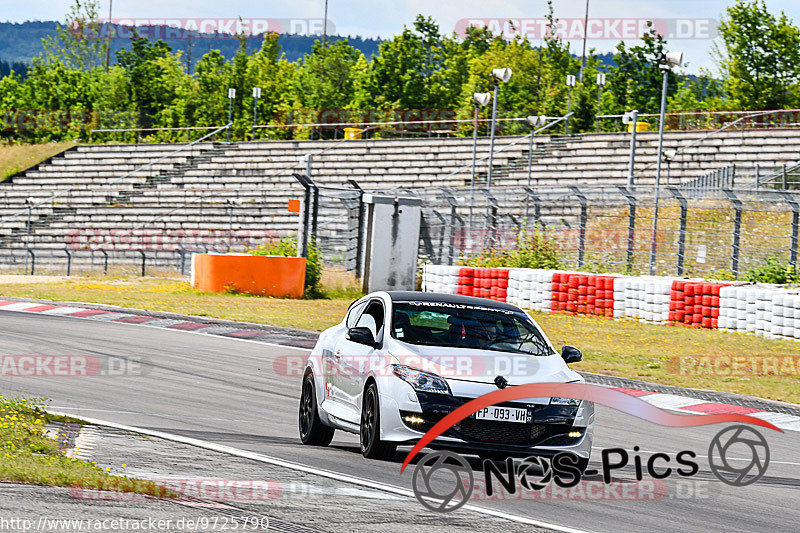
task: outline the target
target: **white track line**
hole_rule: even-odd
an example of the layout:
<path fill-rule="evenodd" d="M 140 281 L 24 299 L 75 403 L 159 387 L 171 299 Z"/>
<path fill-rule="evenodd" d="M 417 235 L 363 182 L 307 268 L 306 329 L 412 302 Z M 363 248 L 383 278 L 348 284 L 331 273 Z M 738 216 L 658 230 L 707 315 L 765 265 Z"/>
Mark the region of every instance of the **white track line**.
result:
<path fill-rule="evenodd" d="M 211 442 L 159 431 L 155 431 L 77 415 L 70 413 L 47 409 L 50 413 L 78 418 L 92 424 L 138 433 L 222 453 L 323 477 L 387 492 L 394 494 L 411 498 L 415 498 L 413 491 L 400 487 L 328 470 L 313 467 L 253 452 Z M 565 533 L 587 533 L 586 531 L 540 521 L 521 516 L 494 510 L 470 504 L 466 504 L 461 508 L 493 517 L 544 528 Z"/>

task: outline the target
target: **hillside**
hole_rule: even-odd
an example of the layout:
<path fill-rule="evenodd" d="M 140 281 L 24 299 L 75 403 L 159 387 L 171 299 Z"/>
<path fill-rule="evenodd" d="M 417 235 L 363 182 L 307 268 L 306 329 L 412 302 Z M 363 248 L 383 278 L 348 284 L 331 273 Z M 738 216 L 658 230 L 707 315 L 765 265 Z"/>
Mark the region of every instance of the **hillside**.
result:
<path fill-rule="evenodd" d="M 27 21 L 22 23 L 0 22 L 0 60 L 6 63 L 20 62 L 29 63 L 42 52 L 42 38 L 56 34 L 56 21 Z M 218 49 L 228 60 L 237 52 L 239 44 L 237 40 L 229 36 L 221 37 L 209 34 L 201 34 L 201 38 L 189 40 L 168 39 L 166 41 L 174 51 L 181 50 L 185 59 L 193 64 L 203 55 L 213 49 Z M 311 51 L 312 44 L 320 37 L 289 34 L 283 34 L 277 39 L 289 61 L 295 61 Z M 381 39 L 354 37 L 346 37 L 351 45 L 369 57 L 377 53 Z M 127 39 L 112 40 L 111 56 L 113 62 L 116 52 L 129 44 Z M 261 46 L 261 36 L 255 36 L 248 39 L 249 43 L 248 52 L 253 52 Z M 330 36 L 331 41 L 346 38 L 341 36 Z"/>

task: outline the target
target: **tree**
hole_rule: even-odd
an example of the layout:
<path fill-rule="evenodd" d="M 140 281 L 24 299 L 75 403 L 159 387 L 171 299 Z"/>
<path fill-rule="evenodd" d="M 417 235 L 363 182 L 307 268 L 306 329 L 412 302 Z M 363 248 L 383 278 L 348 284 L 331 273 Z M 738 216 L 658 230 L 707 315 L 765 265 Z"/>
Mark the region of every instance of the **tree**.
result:
<path fill-rule="evenodd" d="M 777 17 L 768 12 L 764 0 L 737 0 L 735 4 L 726 9 L 727 15 L 718 26 L 724 49 L 717 48 L 718 62 L 727 91 L 738 107 L 746 109 L 777 109 L 792 106 L 796 101 L 791 89 L 797 85 L 800 74 L 800 31 L 783 12 Z"/>
<path fill-rule="evenodd" d="M 172 87 L 165 87 L 162 82 L 166 80 L 166 71 L 172 68 L 172 61 L 158 61 L 172 56 L 171 49 L 163 40 L 152 42 L 141 36 L 134 30 L 131 39 L 131 50 L 123 49 L 117 52 L 117 64 L 126 71 L 129 81 L 129 89 L 132 103 L 139 112 L 139 125 L 143 128 L 151 128 L 157 119 L 157 113 L 172 102 L 175 95 L 173 83 L 168 84 Z"/>
<path fill-rule="evenodd" d="M 685 111 L 715 111 L 728 109 L 730 104 L 721 81 L 712 77 L 709 72 L 701 69 L 699 76 L 685 76 L 679 82 L 679 88 L 669 100 L 669 109 L 676 112 Z"/>
<path fill-rule="evenodd" d="M 300 107 L 319 110 L 326 109 L 344 109 L 351 103 L 354 91 L 353 69 L 363 55 L 354 48 L 345 39 L 323 46 L 320 41 L 316 41 L 310 54 L 306 54 L 299 64 L 292 85 L 295 101 Z"/>
<path fill-rule="evenodd" d="M 288 113 L 291 107 L 291 92 L 292 82 L 296 69 L 296 65 L 287 61 L 278 42 L 278 35 L 273 32 L 264 36 L 261 48 L 251 56 L 248 65 L 247 76 L 248 84 L 252 87 L 260 87 L 262 96 L 258 103 L 259 123 L 286 124 Z M 255 134 L 260 137 L 282 138 L 291 138 L 293 134 L 289 129 L 269 129 Z M 251 121 L 253 115 L 247 115 Z"/>
<path fill-rule="evenodd" d="M 99 0 L 75 0 L 67 15 L 65 25 L 56 25 L 57 34 L 43 39 L 44 61 L 48 63 L 61 63 L 72 69 L 90 70 L 104 63 L 106 51 L 106 40 L 102 38 L 101 25 L 99 21 Z"/>
<path fill-rule="evenodd" d="M 418 15 L 415 21 L 413 30 L 405 27 L 401 35 L 383 43 L 379 46 L 379 55 L 373 59 L 371 73 L 371 85 L 373 92 L 373 101 L 380 109 L 451 109 L 457 104 L 454 100 L 460 91 L 454 90 L 466 76 L 466 69 L 459 70 L 459 66 L 467 66 L 451 55 L 461 53 L 461 49 L 453 45 L 451 38 L 440 35 L 438 27 L 432 19 Z"/>
<path fill-rule="evenodd" d="M 620 113 L 636 109 L 641 113 L 659 113 L 663 79 L 663 72 L 659 67 L 659 60 L 666 51 L 667 44 L 663 37 L 655 31 L 651 22 L 647 21 L 648 30 L 642 37 L 642 44 L 628 49 L 623 42 L 619 43 L 614 59 L 618 66 L 610 68 L 611 76 L 609 76 L 608 92 L 612 109 L 605 112 Z M 676 92 L 678 79 L 677 74 L 669 70 L 668 75 L 668 97 Z"/>

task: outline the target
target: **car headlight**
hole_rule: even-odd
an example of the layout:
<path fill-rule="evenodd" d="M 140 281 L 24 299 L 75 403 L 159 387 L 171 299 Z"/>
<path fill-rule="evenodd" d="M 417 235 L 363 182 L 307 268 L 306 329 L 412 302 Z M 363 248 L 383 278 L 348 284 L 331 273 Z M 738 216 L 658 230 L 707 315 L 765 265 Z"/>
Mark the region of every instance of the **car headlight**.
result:
<path fill-rule="evenodd" d="M 568 398 L 552 397 L 550 401 L 550 405 L 571 406 L 577 406 L 580 404 L 580 400 Z"/>
<path fill-rule="evenodd" d="M 448 384 L 444 379 L 434 374 L 416 369 L 405 365 L 393 364 L 392 371 L 396 376 L 410 384 L 416 391 L 437 393 L 444 394 L 451 394 Z"/>

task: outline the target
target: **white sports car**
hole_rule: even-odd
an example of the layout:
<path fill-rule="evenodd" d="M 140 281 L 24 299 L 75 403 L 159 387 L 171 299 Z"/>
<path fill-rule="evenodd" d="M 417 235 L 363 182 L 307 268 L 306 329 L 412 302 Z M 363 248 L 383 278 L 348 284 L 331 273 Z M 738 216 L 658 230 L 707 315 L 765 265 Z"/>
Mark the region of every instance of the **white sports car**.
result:
<path fill-rule="evenodd" d="M 390 458 L 399 445 L 413 444 L 441 418 L 470 400 L 507 386 L 534 383 L 584 382 L 583 378 L 566 365 L 582 359 L 580 350 L 565 345 L 559 354 L 536 323 L 522 310 L 514 305 L 478 298 L 427 292 L 374 292 L 352 303 L 341 323 L 323 332 L 307 361 L 303 379 L 299 413 L 299 431 L 303 444 L 327 446 L 337 429 L 359 434 L 361 451 L 366 458 Z M 432 448 L 446 448 L 496 459 L 505 456 L 554 455 L 560 452 L 572 452 L 584 470 L 591 452 L 595 406 L 590 402 L 564 398 L 530 398 L 485 408 L 456 424 L 433 442 Z"/>

